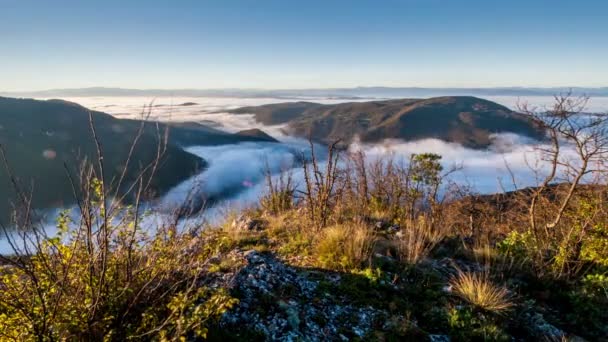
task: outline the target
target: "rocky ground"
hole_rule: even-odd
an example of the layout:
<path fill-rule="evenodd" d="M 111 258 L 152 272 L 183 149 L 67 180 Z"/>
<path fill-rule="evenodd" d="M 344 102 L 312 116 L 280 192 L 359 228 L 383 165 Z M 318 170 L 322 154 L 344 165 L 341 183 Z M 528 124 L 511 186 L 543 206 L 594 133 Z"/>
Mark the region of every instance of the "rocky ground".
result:
<path fill-rule="evenodd" d="M 324 274 L 320 272 L 301 270 L 285 265 L 270 254 L 263 254 L 251 250 L 242 254 L 247 264 L 233 279 L 232 290 L 239 295 L 241 301 L 238 307 L 224 316 L 222 324 L 227 328 L 231 326 L 240 327 L 244 326 L 259 333 L 267 339 L 291 341 L 302 340 L 316 341 L 329 340 L 348 340 L 354 338 L 362 338 L 377 325 L 381 325 L 389 313 L 372 307 L 357 306 L 340 301 L 337 297 L 320 289 L 322 280 L 336 283 L 340 281 L 340 274 Z"/>
<path fill-rule="evenodd" d="M 233 260 L 228 264 L 218 264 L 216 275 L 212 283 L 216 286 L 227 286 L 233 295 L 239 299 L 239 304 L 224 315 L 216 331 L 210 336 L 216 340 L 305 341 L 361 341 L 378 340 L 451 341 L 449 328 L 438 322 L 444 318 L 438 309 L 430 307 L 450 297 L 450 288 L 440 279 L 454 273 L 454 260 L 448 259 L 430 261 L 426 266 L 437 277 L 437 282 L 425 283 L 424 275 L 413 273 L 411 279 L 398 279 L 396 274 L 385 274 L 378 276 L 368 274 L 354 275 L 324 270 L 303 268 L 287 265 L 272 253 L 235 249 L 228 253 L 226 260 Z M 521 330 L 521 335 L 513 340 L 562 340 L 568 337 L 566 333 L 545 320 L 540 312 L 523 312 L 515 330 Z M 583 340 L 571 334 L 570 340 Z M 413 309 L 400 311 L 404 305 Z"/>

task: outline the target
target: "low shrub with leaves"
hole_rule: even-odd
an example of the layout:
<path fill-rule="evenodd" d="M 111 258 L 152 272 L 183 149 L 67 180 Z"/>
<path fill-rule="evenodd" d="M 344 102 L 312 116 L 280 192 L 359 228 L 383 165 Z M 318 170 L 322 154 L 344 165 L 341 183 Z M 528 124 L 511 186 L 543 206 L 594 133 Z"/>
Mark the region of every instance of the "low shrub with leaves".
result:
<path fill-rule="evenodd" d="M 588 274 L 581 280 L 579 285 L 569 292 L 567 298 L 571 308 L 571 312 L 566 317 L 574 324 L 591 328 L 595 331 L 599 331 L 608 336 L 608 326 L 606 323 L 608 320 L 608 313 L 605 309 L 608 305 L 608 276 L 605 274 Z"/>
<path fill-rule="evenodd" d="M 453 308 L 448 315 L 448 322 L 451 329 L 451 337 L 457 341 L 469 341 L 473 340 L 486 341 L 509 341 L 511 340 L 508 334 L 489 317 L 475 312 L 469 308 Z"/>
<path fill-rule="evenodd" d="M 155 232 L 145 232 L 140 225 L 142 219 L 134 208 L 107 205 L 103 195 L 101 182 L 92 183 L 90 200 L 75 220 L 66 212 L 61 215 L 57 225 L 59 235 L 50 239 L 38 230 L 31 230 L 25 234 L 21 245 L 13 240 L 17 255 L 3 260 L 8 265 L 0 270 L 0 339 L 25 341 L 30 340 L 46 341 L 69 340 L 117 340 L 140 339 L 177 340 L 194 336 L 205 337 L 209 324 L 237 302 L 226 291 L 206 288 L 204 281 L 209 258 L 218 246 L 211 240 L 192 239 L 192 232 L 179 232 L 171 225 L 158 227 Z"/>

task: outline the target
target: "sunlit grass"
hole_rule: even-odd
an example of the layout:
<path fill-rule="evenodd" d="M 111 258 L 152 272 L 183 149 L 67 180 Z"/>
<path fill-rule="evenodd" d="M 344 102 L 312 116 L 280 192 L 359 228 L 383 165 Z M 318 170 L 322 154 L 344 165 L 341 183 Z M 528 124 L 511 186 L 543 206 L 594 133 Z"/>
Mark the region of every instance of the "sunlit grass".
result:
<path fill-rule="evenodd" d="M 493 312 L 503 312 L 509 310 L 513 305 L 512 297 L 507 288 L 494 284 L 486 273 L 459 272 L 457 276 L 451 280 L 452 291 L 457 295 L 471 304 L 485 310 Z"/>
<path fill-rule="evenodd" d="M 364 263 L 370 259 L 372 253 L 376 238 L 375 234 L 371 228 L 361 224 L 351 224 L 335 225 L 324 229 L 323 234 L 316 247 L 316 254 L 321 266 L 334 269 L 340 269 L 346 271 L 361 267 Z"/>

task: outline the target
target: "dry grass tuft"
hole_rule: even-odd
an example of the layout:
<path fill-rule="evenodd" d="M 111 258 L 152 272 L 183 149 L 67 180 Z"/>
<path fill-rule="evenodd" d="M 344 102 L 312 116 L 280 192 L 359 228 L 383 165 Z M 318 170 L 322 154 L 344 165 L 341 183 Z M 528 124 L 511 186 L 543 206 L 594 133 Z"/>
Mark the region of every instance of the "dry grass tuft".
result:
<path fill-rule="evenodd" d="M 454 293 L 463 299 L 476 306 L 485 310 L 497 313 L 503 312 L 509 310 L 513 305 L 512 298 L 508 290 L 504 287 L 494 284 L 486 273 L 459 272 L 458 276 L 450 281 Z"/>
<path fill-rule="evenodd" d="M 399 255 L 399 259 L 403 262 L 413 265 L 418 263 L 427 257 L 439 242 L 443 239 L 445 234 L 441 231 L 433 228 L 428 219 L 422 216 L 417 220 L 409 220 L 403 224 L 402 233 L 397 239 L 397 243 Z"/>
<path fill-rule="evenodd" d="M 328 227 L 323 230 L 323 233 L 316 247 L 317 258 L 321 266 L 333 269 L 348 271 L 354 269 L 360 268 L 366 262 L 370 260 L 376 239 L 376 235 L 371 228 L 361 224 L 353 223 L 349 225 L 345 224 Z"/>

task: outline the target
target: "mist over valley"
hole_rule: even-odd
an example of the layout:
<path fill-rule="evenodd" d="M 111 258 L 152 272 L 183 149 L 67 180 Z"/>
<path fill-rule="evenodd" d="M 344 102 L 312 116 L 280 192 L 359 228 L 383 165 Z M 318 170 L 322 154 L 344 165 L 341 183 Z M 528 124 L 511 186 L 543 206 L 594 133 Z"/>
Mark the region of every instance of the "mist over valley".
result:
<path fill-rule="evenodd" d="M 22 180 L 34 185 L 33 207 L 44 214 L 44 220 L 52 223 L 57 212 L 53 203 L 62 203 L 56 209 L 71 207 L 72 193 L 62 164 L 95 154 L 91 139 L 87 108 L 103 119 L 95 124 L 108 126 L 108 141 L 101 141 L 106 154 L 113 157 L 114 169 L 119 168 L 140 120 L 144 118 L 149 121 L 142 141 L 149 156 L 145 158 L 135 150 L 134 163 L 141 165 L 154 153 L 155 121 L 162 123 L 161 132 L 169 131 L 167 156 L 172 159 L 185 153 L 186 160 L 180 164 L 165 161 L 157 174 L 153 198 L 149 198 L 148 204 L 167 214 L 184 209 L 187 217 L 202 216 L 214 217 L 210 208 L 244 208 L 255 205 L 265 190 L 265 174 L 268 169 L 275 177 L 284 172 L 292 172 L 298 184 L 302 185 L 301 157 L 310 153 L 307 136 L 311 135 L 317 146 L 317 153 L 323 163 L 325 144 L 339 138 L 343 139 L 343 148 L 348 152 L 363 151 L 370 161 L 391 156 L 405 164 L 411 154 L 430 153 L 441 155 L 444 168 L 458 167 L 459 171 L 449 176 L 451 181 L 475 192 L 487 194 L 535 185 L 543 171 L 534 167 L 540 157 L 534 147 L 541 143 L 542 135 L 514 113 L 518 105 L 528 101 L 539 108 L 551 102 L 551 97 L 534 97 L 529 100 L 517 97 L 499 97 L 502 104 L 471 97 L 450 97 L 426 100 L 396 100 L 315 98 L 302 102 L 281 98 L 259 98 L 161 97 L 149 99 L 138 97 L 89 97 L 63 98 L 66 102 L 1 99 L 3 127 L 9 127 L 11 115 L 44 115 L 31 108 L 44 108 L 50 121 L 40 121 L 41 127 L 32 131 L 11 129 L 13 146 L 27 135 L 25 147 L 7 151 L 7 160 L 15 164 Z M 335 128 L 324 129 L 318 125 L 325 117 L 343 120 L 335 122 Z M 41 166 L 32 168 L 30 160 L 26 165 L 17 158 L 25 152 Z M 599 111 L 605 104 L 605 98 L 595 98 L 589 106 Z M 47 177 L 58 178 L 51 188 L 39 187 Z M 402 127 L 391 128 L 390 124 L 400 116 L 407 119 Z M 5 220 L 12 204 L 7 200 L 2 209 Z M 364 118 L 369 116 L 381 130 L 368 126 Z M 5 177 L 3 185 L 9 193 L 10 185 Z M 52 117 L 53 110 L 66 116 Z M 351 126 L 355 122 L 364 122 L 365 126 Z M 67 136 L 77 128 L 78 136 Z M 168 167 L 176 167 L 175 171 L 163 171 Z M 478 119 L 471 117 L 477 111 Z M 409 114 L 413 110 L 421 114 Z M 112 136 L 120 137 L 121 143 Z"/>

